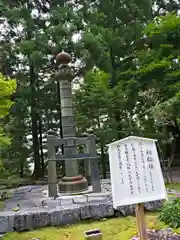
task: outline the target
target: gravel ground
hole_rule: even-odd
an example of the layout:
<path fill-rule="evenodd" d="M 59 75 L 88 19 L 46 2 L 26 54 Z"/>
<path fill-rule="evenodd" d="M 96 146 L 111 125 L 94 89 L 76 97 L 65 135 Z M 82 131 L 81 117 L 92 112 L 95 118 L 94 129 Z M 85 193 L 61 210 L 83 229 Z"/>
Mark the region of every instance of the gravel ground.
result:
<path fill-rule="evenodd" d="M 148 240 L 180 240 L 180 235 L 179 235 L 175 233 L 174 233 L 172 229 L 168 228 L 169 229 L 155 230 L 149 230 L 148 228 L 147 232 L 148 236 Z M 141 239 L 137 236 L 136 236 L 131 239 L 132 240 L 139 240 Z"/>

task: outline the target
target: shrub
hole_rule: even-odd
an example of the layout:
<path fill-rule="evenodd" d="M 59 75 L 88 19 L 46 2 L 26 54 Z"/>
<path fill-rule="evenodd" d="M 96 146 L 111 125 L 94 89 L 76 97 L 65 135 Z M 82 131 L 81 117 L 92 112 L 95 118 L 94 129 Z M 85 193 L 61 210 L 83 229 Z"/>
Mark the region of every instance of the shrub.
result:
<path fill-rule="evenodd" d="M 159 219 L 162 221 L 163 221 L 171 227 L 173 228 L 177 228 L 180 227 L 180 198 L 176 198 L 170 201 L 167 201 L 164 206 L 160 213 Z"/>
<path fill-rule="evenodd" d="M 7 170 L 5 170 L 2 160 L 0 160 L 0 177 L 6 178 L 11 175 L 9 173 Z"/>

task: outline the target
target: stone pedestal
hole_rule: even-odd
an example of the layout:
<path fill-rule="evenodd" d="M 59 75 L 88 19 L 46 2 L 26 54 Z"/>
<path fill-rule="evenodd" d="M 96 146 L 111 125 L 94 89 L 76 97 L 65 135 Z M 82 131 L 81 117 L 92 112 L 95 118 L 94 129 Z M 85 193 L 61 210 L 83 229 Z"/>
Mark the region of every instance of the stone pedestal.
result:
<path fill-rule="evenodd" d="M 87 179 L 80 175 L 79 176 L 71 177 L 63 177 L 61 181 L 60 181 L 58 185 L 59 191 L 59 192 L 64 193 L 75 194 L 76 192 L 76 194 L 86 191 L 88 188 L 88 184 Z"/>

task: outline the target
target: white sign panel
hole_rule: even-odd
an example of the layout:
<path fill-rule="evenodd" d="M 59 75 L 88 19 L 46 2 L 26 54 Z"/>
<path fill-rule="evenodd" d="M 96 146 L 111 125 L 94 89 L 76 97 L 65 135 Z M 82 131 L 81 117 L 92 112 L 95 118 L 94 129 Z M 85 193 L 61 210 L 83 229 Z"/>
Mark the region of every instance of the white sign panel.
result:
<path fill-rule="evenodd" d="M 132 136 L 109 144 L 109 158 L 113 200 L 114 208 L 121 206 L 146 202 L 163 199 L 167 198 L 165 186 L 158 155 L 155 142 L 157 140 Z"/>

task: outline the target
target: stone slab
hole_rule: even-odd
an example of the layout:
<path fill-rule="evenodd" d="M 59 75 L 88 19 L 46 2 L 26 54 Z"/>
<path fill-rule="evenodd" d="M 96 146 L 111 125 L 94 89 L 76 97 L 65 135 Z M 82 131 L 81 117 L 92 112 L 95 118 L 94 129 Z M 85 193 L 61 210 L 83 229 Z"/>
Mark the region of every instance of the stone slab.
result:
<path fill-rule="evenodd" d="M 38 208 L 31 208 L 17 212 L 5 211 L 1 212 L 0 219 L 0 234 L 8 232 L 17 231 L 21 231 L 35 229 L 48 226 L 57 226 L 77 223 L 81 220 L 90 219 L 99 219 L 109 217 L 113 217 L 115 213 L 112 202 L 107 201 L 101 203 L 97 202 L 97 203 L 93 202 L 84 204 L 76 204 L 56 206 L 52 208 L 48 207 Z M 134 210 L 134 206 L 126 206 L 118 209 L 121 213 L 121 214 L 125 216 L 133 214 Z M 148 204 L 148 210 L 154 210 L 160 207 L 162 203 L 161 201 L 156 202 L 152 202 Z"/>
<path fill-rule="evenodd" d="M 81 220 L 80 215 L 80 209 L 77 205 L 76 207 L 70 206 L 72 207 L 60 209 L 58 208 L 54 211 L 53 209 L 50 214 L 51 218 L 51 225 L 54 226 L 58 226 L 62 225 L 73 224 L 79 222 Z"/>
<path fill-rule="evenodd" d="M 88 194 L 86 195 L 87 199 L 87 202 L 102 202 L 111 201 L 112 203 L 112 196 L 111 192 L 106 192 L 104 193 L 96 193 Z"/>
<path fill-rule="evenodd" d="M 0 234 L 8 232 L 10 232 L 14 231 L 13 227 L 13 223 L 15 214 L 12 212 L 4 212 L 6 213 L 1 213 L 0 218 Z"/>

